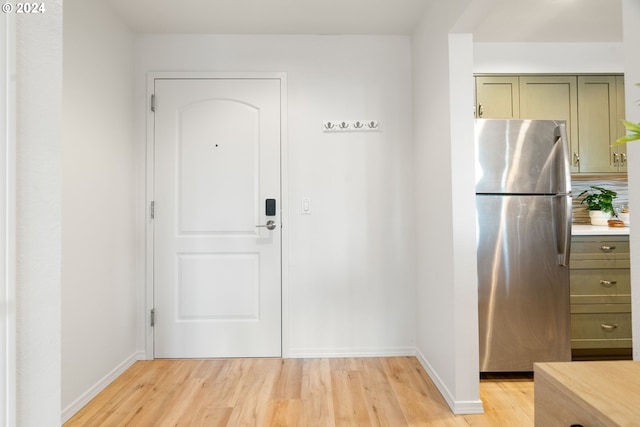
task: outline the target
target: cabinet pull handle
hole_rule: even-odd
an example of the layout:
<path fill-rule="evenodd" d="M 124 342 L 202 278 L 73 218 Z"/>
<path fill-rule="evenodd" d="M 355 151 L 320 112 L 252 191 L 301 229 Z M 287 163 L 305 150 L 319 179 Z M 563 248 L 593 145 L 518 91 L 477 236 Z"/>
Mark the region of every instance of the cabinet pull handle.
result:
<path fill-rule="evenodd" d="M 627 156 L 626 153 L 621 153 L 621 165 L 623 166 L 625 165 L 627 160 Z"/>
<path fill-rule="evenodd" d="M 620 157 L 619 153 L 613 153 L 613 164 L 615 165 L 619 165 L 620 161 Z"/>
<path fill-rule="evenodd" d="M 601 280 L 600 279 L 600 284 L 603 286 L 607 287 L 611 287 L 617 284 L 617 281 Z"/>
<path fill-rule="evenodd" d="M 617 324 L 613 324 L 603 323 L 599 326 L 605 331 L 612 331 L 616 329 L 617 329 L 618 325 Z"/>
<path fill-rule="evenodd" d="M 478 114 L 479 118 L 482 118 L 484 113 L 483 106 L 480 102 L 478 109 Z"/>
<path fill-rule="evenodd" d="M 578 153 L 576 152 L 574 152 L 573 155 L 573 162 L 574 166 L 578 166 L 580 162 L 580 157 Z"/>
<path fill-rule="evenodd" d="M 604 245 L 600 246 L 600 249 L 605 252 L 610 252 L 616 249 L 616 246 L 611 246 Z"/>

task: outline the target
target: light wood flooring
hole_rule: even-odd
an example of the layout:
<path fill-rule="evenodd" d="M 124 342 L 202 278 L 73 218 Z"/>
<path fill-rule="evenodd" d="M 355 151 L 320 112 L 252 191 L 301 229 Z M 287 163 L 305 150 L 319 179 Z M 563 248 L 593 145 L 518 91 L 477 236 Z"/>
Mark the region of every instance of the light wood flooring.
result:
<path fill-rule="evenodd" d="M 173 426 L 232 427 L 254 426 L 329 427 L 356 426 L 370 427 L 377 426 L 400 427 L 404 426 L 447 427 L 469 426 L 480 427 L 533 427 L 533 379 L 498 379 L 481 381 L 481 396 L 486 412 L 482 415 L 454 416 L 451 411 L 415 357 L 388 358 L 310 359 L 157 360 L 137 362 L 66 423 L 64 427 L 134 426 L 151 427 Z"/>

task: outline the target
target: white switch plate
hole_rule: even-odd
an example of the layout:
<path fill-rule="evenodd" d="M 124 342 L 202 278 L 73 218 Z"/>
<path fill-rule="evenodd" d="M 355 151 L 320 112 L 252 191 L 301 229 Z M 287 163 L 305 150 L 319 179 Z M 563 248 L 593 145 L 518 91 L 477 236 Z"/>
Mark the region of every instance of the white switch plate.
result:
<path fill-rule="evenodd" d="M 310 198 L 303 198 L 302 201 L 301 206 L 301 210 L 303 215 L 310 215 L 311 213 L 311 205 Z"/>

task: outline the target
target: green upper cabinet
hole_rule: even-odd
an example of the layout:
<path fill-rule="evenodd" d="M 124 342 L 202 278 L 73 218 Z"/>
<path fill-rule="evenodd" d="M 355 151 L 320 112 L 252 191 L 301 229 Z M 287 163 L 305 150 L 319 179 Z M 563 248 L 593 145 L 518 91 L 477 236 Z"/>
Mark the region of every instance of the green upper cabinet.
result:
<path fill-rule="evenodd" d="M 476 78 L 476 117 L 481 118 L 487 118 L 508 119 L 520 117 L 519 108 L 519 78 L 516 76 L 481 76 Z"/>
<path fill-rule="evenodd" d="M 626 133 L 621 120 L 624 116 L 624 78 L 620 75 L 480 75 L 476 77 L 476 117 L 489 118 L 509 118 L 565 120 L 570 143 L 571 171 L 575 174 L 611 174 L 626 173 L 626 145 L 611 148 L 611 143 Z"/>
<path fill-rule="evenodd" d="M 625 99 L 624 76 L 617 75 L 616 78 L 616 90 L 617 112 L 615 121 L 616 125 L 616 140 L 625 135 L 626 135 L 626 129 L 624 126 L 623 121 L 625 118 Z M 619 171 L 627 173 L 627 145 L 623 144 L 615 147 L 619 155 Z"/>
<path fill-rule="evenodd" d="M 608 76 L 578 76 L 578 91 L 579 143 L 580 163 L 579 172 L 584 173 L 614 173 L 626 171 L 626 154 L 611 145 L 619 136 L 618 91 L 618 82 L 616 76 Z"/>
<path fill-rule="evenodd" d="M 578 137 L 578 105 L 577 84 L 575 76 L 520 76 L 521 119 L 538 119 L 565 120 L 570 144 L 570 152 L 572 156 L 572 172 L 579 172 Z"/>

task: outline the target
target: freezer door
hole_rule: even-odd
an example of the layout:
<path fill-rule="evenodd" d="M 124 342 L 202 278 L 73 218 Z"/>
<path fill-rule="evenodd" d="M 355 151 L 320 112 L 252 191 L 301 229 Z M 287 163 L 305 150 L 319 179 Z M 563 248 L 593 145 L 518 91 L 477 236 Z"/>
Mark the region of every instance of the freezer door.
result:
<path fill-rule="evenodd" d="M 567 198 L 552 196 L 504 196 L 478 195 L 477 199 L 479 304 L 480 372 L 499 372 L 532 371 L 534 362 L 569 361 L 571 357 L 570 338 L 569 269 L 561 264 L 562 238 L 558 233 L 563 231 L 557 218 L 562 218 Z"/>
<path fill-rule="evenodd" d="M 511 120 L 477 119 L 475 131 L 476 171 L 476 193 L 487 193 L 565 194 L 570 192 L 570 170 L 567 135 L 564 121 L 539 120 Z"/>

